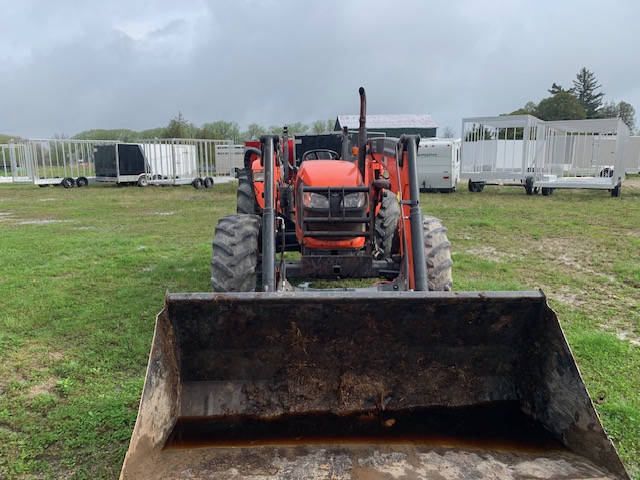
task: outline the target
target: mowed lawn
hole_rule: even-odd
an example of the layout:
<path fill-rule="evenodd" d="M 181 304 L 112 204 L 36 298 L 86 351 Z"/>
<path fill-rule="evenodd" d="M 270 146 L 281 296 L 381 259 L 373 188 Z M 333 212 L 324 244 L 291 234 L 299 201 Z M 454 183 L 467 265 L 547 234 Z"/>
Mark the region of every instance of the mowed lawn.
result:
<path fill-rule="evenodd" d="M 13 185 L 0 185 L 0 479 L 112 479 L 118 476 L 136 416 L 155 320 L 166 292 L 209 291 L 211 243 L 214 227 L 221 216 L 235 211 L 235 184 L 199 190 L 188 187 L 117 188 L 108 184 L 69 189 Z M 526 196 L 523 189 L 508 187 L 486 187 L 483 193 L 469 193 L 462 183 L 455 194 L 422 194 L 422 210 L 443 220 L 452 244 L 455 290 L 522 290 L 543 289 L 559 317 L 603 424 L 635 479 L 640 469 L 640 187 L 624 186 L 621 198 L 611 198 L 607 191 L 557 190 L 552 196 Z"/>

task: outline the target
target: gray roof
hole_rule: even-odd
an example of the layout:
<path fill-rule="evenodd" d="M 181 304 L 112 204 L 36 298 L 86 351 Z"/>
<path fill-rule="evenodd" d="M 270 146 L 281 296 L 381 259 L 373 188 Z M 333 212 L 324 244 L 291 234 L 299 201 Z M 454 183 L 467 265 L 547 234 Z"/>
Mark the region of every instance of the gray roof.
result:
<path fill-rule="evenodd" d="M 384 129 L 419 128 L 423 129 L 428 128 L 437 128 L 438 126 L 429 114 L 400 114 L 396 115 L 366 115 L 367 128 L 372 129 Z M 350 129 L 355 129 L 359 128 L 359 115 L 338 115 L 337 120 L 341 127 L 346 127 Z"/>

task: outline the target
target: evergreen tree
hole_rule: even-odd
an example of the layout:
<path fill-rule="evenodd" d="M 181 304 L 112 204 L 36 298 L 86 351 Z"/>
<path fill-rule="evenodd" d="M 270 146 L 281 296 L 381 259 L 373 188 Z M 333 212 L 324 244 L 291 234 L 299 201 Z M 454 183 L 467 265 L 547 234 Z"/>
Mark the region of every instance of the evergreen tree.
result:
<path fill-rule="evenodd" d="M 554 82 L 548 92 L 554 95 L 557 93 L 563 92 L 567 91 L 560 85 L 558 85 Z"/>
<path fill-rule="evenodd" d="M 171 119 L 167 127 L 165 128 L 163 136 L 165 138 L 191 138 L 193 137 L 192 133 L 195 128 L 193 125 L 188 123 L 184 118 L 181 112 L 178 112 L 178 114 L 175 118 Z"/>
<path fill-rule="evenodd" d="M 602 87 L 597 83 L 594 73 L 583 67 L 576 76 L 576 80 L 574 80 L 574 87 L 570 90 L 579 100 L 586 114 L 587 118 L 598 118 L 600 109 L 602 105 L 602 97 L 604 96 L 604 92 L 598 92 L 596 91 Z"/>

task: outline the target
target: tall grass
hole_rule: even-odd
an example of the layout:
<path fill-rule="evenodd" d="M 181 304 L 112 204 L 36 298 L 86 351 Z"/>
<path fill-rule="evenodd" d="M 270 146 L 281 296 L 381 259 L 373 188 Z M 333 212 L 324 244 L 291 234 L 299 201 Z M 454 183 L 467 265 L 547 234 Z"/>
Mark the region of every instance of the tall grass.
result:
<path fill-rule="evenodd" d="M 235 186 L 219 184 L 209 191 L 185 187 L 117 188 L 99 185 L 81 189 L 5 185 L 0 190 L 0 478 L 91 479 L 117 477 L 134 423 L 157 311 L 162 308 L 164 292 L 209 291 L 211 235 L 219 217 L 235 210 Z M 442 219 L 449 230 L 454 262 L 455 290 L 528 290 L 542 288 L 559 316 L 603 422 L 629 468 L 637 473 L 640 462 L 640 188 L 624 187 L 622 198 L 612 198 L 602 191 L 556 191 L 552 196 L 526 196 L 523 189 L 490 187 L 475 195 L 462 188 L 455 194 L 426 194 L 421 197 L 423 210 Z"/>

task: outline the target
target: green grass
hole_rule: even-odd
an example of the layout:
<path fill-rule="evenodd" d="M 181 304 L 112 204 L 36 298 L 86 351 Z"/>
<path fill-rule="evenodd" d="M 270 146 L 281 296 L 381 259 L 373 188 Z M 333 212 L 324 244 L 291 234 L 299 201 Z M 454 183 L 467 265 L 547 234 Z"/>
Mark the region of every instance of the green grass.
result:
<path fill-rule="evenodd" d="M 0 187 L 0 462 L 0 478 L 35 479 L 117 479 L 136 415 L 156 314 L 161 310 L 165 292 L 209 291 L 211 238 L 219 216 L 235 211 L 235 186 L 226 184 L 199 191 L 189 187 L 120 188 L 104 185 L 70 189 L 6 185 Z M 555 308 L 603 422 L 629 469 L 637 475 L 640 468 L 640 255 L 640 187 L 624 187 L 622 198 L 612 198 L 604 191 L 556 191 L 552 196 L 526 196 L 523 189 L 488 187 L 481 193 L 471 194 L 462 186 L 456 194 L 422 194 L 422 210 L 441 219 L 449 230 L 454 262 L 454 289 L 459 290 L 529 290 L 542 288 Z"/>

